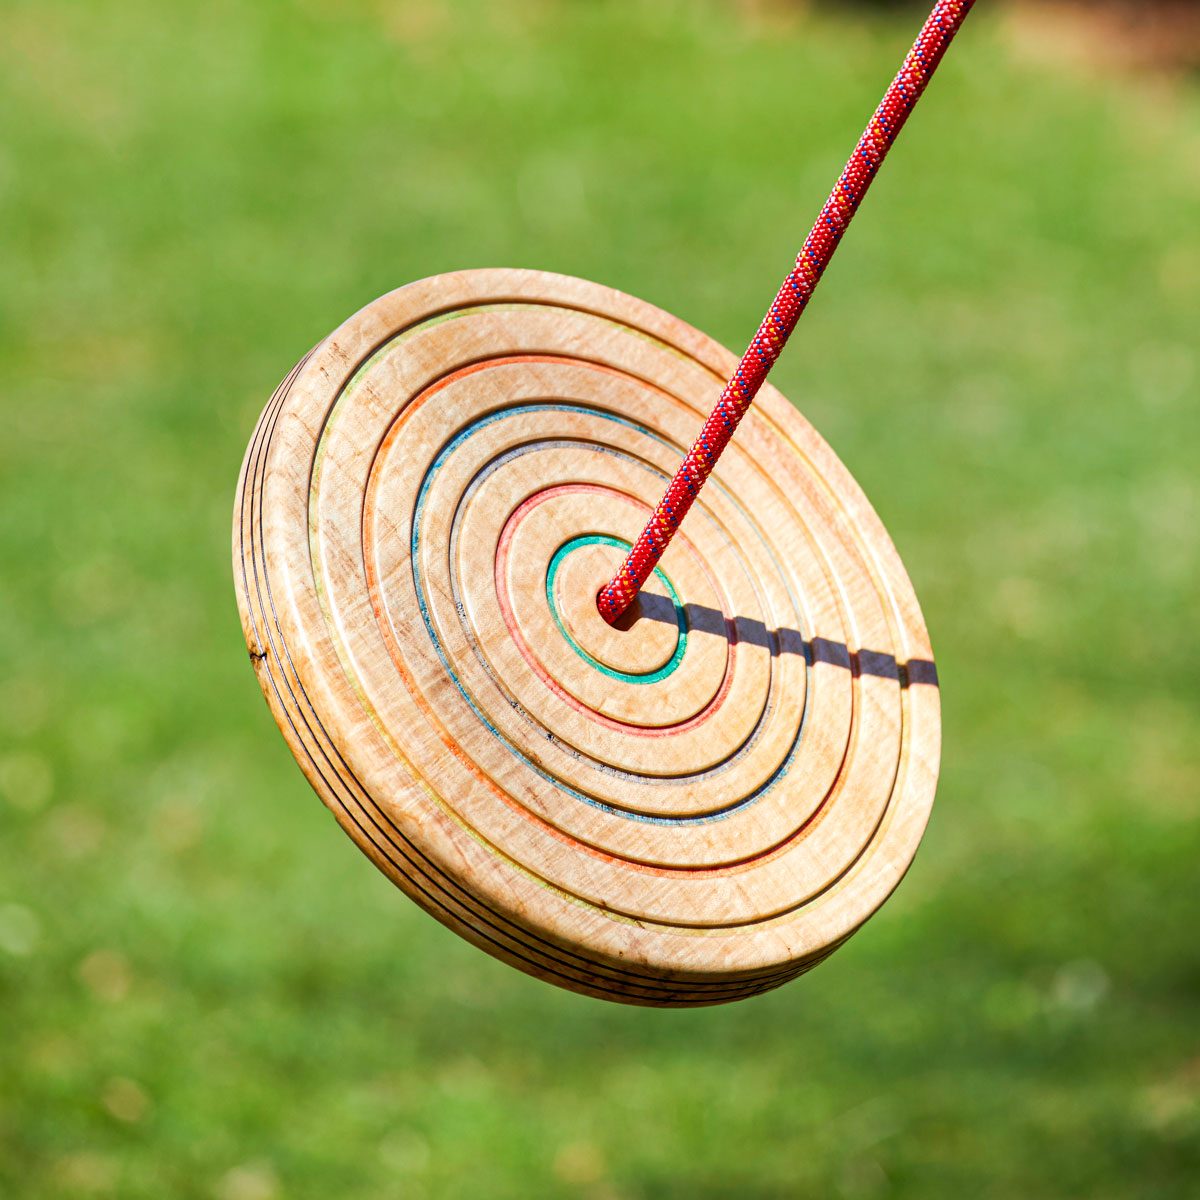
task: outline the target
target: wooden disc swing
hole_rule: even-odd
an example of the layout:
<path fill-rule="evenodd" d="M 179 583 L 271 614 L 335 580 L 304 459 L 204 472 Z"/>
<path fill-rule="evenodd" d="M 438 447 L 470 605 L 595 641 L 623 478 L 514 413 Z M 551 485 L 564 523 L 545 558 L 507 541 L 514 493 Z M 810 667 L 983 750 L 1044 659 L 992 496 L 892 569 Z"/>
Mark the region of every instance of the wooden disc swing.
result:
<path fill-rule="evenodd" d="M 939 698 L 929 641 L 912 586 L 879 518 L 833 451 L 766 379 L 876 172 L 972 4 L 940 0 L 859 144 L 749 349 L 740 361 L 708 337 L 654 306 L 591 282 L 534 271 L 476 269 L 402 286 L 359 311 L 300 361 L 267 404 L 246 452 L 233 519 L 234 571 L 243 626 L 256 673 L 276 720 L 311 784 L 364 853 L 419 905 L 481 948 L 527 972 L 573 990 L 627 1003 L 670 1006 L 722 1003 L 774 988 L 825 958 L 880 907 L 912 861 L 933 800 L 940 746 Z"/>

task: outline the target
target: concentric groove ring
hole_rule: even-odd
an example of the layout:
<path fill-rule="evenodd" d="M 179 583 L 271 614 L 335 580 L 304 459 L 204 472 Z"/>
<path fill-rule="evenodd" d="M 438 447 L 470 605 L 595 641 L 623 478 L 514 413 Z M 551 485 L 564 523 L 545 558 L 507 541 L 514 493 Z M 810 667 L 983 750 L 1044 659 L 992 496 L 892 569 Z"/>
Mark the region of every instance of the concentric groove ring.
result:
<path fill-rule="evenodd" d="M 561 614 L 555 587 L 563 562 L 572 551 L 586 546 L 605 545 L 627 553 L 631 544 L 606 535 L 578 535 L 560 546 L 551 559 L 547 572 L 545 589 L 548 603 L 558 629 L 574 651 L 593 669 L 616 680 L 641 685 L 660 682 L 668 678 L 678 667 L 686 651 L 687 641 L 687 628 L 685 616 L 676 591 L 660 568 L 654 568 L 653 575 L 662 584 L 669 594 L 676 622 L 677 634 L 672 652 L 666 663 L 641 672 L 628 672 L 620 670 L 596 658 L 581 645 L 565 623 Z"/>
<path fill-rule="evenodd" d="M 246 640 L 270 708 L 314 788 L 366 854 L 428 912 L 494 955 L 563 987 L 636 1004 L 718 1004 L 777 986 L 819 962 L 877 910 L 910 864 L 932 803 L 940 741 L 936 674 L 913 589 L 876 515 L 831 450 L 776 391 L 765 389 L 626 625 L 614 630 L 598 621 L 593 598 L 634 537 L 734 360 L 714 342 L 652 306 L 587 282 L 534 272 L 475 271 L 420 281 L 369 304 L 301 361 L 268 403 L 245 456 L 234 520 L 234 567 Z"/>

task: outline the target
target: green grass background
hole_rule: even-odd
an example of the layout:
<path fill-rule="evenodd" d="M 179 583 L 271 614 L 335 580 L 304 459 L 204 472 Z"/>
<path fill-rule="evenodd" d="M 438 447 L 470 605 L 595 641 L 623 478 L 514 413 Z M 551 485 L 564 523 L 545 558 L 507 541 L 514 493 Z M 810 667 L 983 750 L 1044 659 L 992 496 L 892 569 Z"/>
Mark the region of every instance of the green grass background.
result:
<path fill-rule="evenodd" d="M 589 276 L 659 303 L 734 347 L 743 346 L 912 33 L 915 14 L 832 8 L 791 18 L 703 0 L 172 3 L 3 0 L 0 45 L 0 1194 L 5 1197 L 702 1199 L 803 1197 L 1185 1197 L 1200 1193 L 1200 622 L 1200 362 L 1200 106 L 1196 82 L 1067 73 L 1017 55 L 1004 11 L 982 3 L 884 174 L 779 369 L 776 380 L 842 453 L 890 527 L 922 597 L 942 672 L 946 746 L 939 804 L 917 864 L 888 908 L 827 965 L 776 994 L 728 1008 L 679 1013 L 624 1009 L 558 992 L 490 960 L 422 915 L 369 866 L 311 794 L 272 723 L 246 661 L 231 588 L 227 531 L 238 464 L 260 407 L 298 354 L 375 295 L 411 279 L 461 266 L 527 265 Z"/>

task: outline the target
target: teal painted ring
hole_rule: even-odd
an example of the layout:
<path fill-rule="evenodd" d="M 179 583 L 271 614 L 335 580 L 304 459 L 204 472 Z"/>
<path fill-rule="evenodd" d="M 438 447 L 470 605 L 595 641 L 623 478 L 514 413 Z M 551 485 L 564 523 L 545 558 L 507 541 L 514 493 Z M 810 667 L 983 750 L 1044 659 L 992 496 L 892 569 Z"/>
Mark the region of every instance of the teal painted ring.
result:
<path fill-rule="evenodd" d="M 568 555 L 575 550 L 590 545 L 602 545 L 614 547 L 625 555 L 631 548 L 631 543 L 608 535 L 586 535 L 576 537 L 563 544 L 555 553 L 550 562 L 546 578 L 546 594 L 551 613 L 559 630 L 573 650 L 593 668 L 614 679 L 633 684 L 653 684 L 668 678 L 678 667 L 684 656 L 687 645 L 687 623 L 685 614 L 674 587 L 660 567 L 655 567 L 653 573 L 667 590 L 674 608 L 678 630 L 675 649 L 669 661 L 655 670 L 643 673 L 631 673 L 619 671 L 599 661 L 580 645 L 567 628 L 558 608 L 554 585 L 561 565 Z"/>

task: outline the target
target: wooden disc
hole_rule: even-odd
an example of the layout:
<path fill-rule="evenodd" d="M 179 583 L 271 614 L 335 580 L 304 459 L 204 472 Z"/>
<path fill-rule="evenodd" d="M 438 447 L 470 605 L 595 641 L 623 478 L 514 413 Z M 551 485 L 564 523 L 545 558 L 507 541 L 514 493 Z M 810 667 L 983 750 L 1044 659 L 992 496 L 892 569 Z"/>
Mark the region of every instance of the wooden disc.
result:
<path fill-rule="evenodd" d="M 681 321 L 639 300 L 582 280 L 530 271 L 480 270 L 435 277 L 397 290 L 363 309 L 301 360 L 266 407 L 245 457 L 234 516 L 234 566 L 243 625 L 257 675 L 277 721 L 313 787 L 366 854 L 422 907 L 490 953 L 552 983 L 605 998 L 650 1005 L 710 1005 L 764 991 L 797 975 L 837 947 L 878 908 L 910 865 L 932 804 L 940 745 L 939 700 L 928 637 L 911 585 L 881 523 L 836 455 L 776 390 L 765 387 L 633 611 L 614 629 L 598 615 L 594 597 L 636 537 L 737 359 Z"/>

